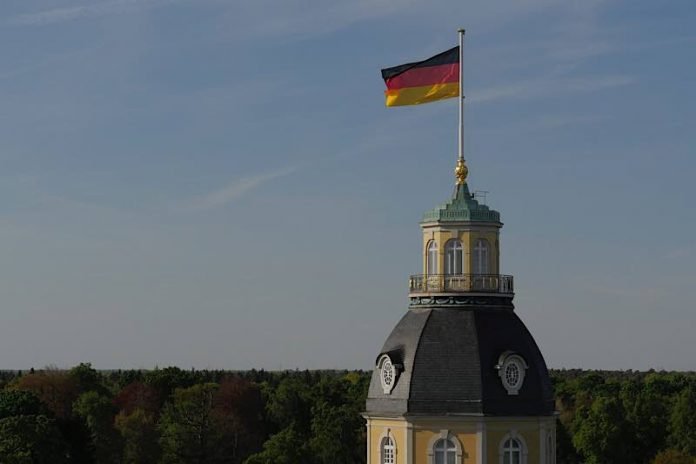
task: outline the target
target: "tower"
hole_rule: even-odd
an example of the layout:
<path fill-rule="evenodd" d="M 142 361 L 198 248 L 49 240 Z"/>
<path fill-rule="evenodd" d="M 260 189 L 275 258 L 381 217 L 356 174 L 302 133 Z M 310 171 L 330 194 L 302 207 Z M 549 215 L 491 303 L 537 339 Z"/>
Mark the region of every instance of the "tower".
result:
<path fill-rule="evenodd" d="M 546 364 L 532 336 L 514 311 L 513 276 L 500 274 L 500 214 L 475 199 L 467 185 L 468 171 L 461 156 L 455 169 L 456 183 L 453 197 L 443 205 L 425 213 L 421 222 L 423 267 L 421 274 L 411 276 L 409 282 L 409 309 L 389 335 L 376 359 L 366 403 L 368 464 L 555 464 L 555 419 L 553 395 Z"/>

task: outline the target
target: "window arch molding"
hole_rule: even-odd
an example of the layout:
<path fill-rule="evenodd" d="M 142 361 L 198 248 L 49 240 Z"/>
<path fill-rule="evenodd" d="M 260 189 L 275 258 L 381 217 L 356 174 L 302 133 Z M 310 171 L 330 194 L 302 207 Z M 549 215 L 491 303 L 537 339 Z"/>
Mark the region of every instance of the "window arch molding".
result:
<path fill-rule="evenodd" d="M 382 433 L 379 438 L 379 464 L 395 464 L 397 461 L 398 452 L 397 443 L 392 432 L 390 428 L 385 427 Z M 392 460 L 384 459 L 389 457 L 385 451 L 387 451 L 386 445 L 388 446 L 389 442 L 391 445 L 393 453 L 391 456 Z"/>
<path fill-rule="evenodd" d="M 439 440 L 449 440 L 454 444 L 456 456 L 455 460 L 455 464 L 462 464 L 462 459 L 464 452 L 463 448 L 457 437 L 448 430 L 444 429 L 439 433 L 432 436 L 428 444 L 427 450 L 428 456 L 428 464 L 435 464 L 435 446 Z"/>
<path fill-rule="evenodd" d="M 502 439 L 499 444 L 499 464 L 510 464 L 504 461 L 504 454 L 506 447 L 507 443 L 511 440 L 515 441 L 519 444 L 520 450 L 520 457 L 519 464 L 528 464 L 528 457 L 527 459 L 528 452 L 528 448 L 525 440 L 516 430 L 512 430 L 507 434 Z"/>

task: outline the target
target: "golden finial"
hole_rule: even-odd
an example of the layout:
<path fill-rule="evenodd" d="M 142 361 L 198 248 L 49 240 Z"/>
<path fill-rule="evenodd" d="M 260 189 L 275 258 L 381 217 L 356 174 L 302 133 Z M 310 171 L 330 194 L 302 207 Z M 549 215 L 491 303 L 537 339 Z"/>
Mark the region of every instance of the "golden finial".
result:
<path fill-rule="evenodd" d="M 463 159 L 459 157 L 454 171 L 456 179 L 456 184 L 460 185 L 465 184 L 468 173 L 468 169 Z"/>

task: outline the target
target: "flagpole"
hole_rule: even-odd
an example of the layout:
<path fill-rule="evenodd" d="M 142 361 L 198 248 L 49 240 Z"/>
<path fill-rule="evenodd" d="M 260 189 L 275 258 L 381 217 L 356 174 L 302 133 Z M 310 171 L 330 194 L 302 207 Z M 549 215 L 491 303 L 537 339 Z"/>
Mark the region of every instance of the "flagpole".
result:
<path fill-rule="evenodd" d="M 459 39 L 459 113 L 458 161 L 464 162 L 464 88 L 464 80 L 463 57 L 463 50 L 465 30 L 463 29 L 458 29 Z"/>

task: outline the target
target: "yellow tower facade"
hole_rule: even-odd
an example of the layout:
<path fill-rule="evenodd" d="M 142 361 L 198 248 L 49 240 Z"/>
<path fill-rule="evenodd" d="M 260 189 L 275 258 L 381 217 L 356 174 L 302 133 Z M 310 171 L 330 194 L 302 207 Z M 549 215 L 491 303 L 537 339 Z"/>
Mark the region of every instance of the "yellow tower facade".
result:
<path fill-rule="evenodd" d="M 457 182 L 453 197 L 444 204 L 426 213 L 421 222 L 423 234 L 423 266 L 421 274 L 411 276 L 409 282 L 409 309 L 390 334 L 376 358 L 366 405 L 368 464 L 555 464 L 555 416 L 552 389 L 544 359 L 532 336 L 514 311 L 513 277 L 500 274 L 500 214 L 477 201 L 468 189 L 466 168 L 461 160 L 455 171 Z"/>

